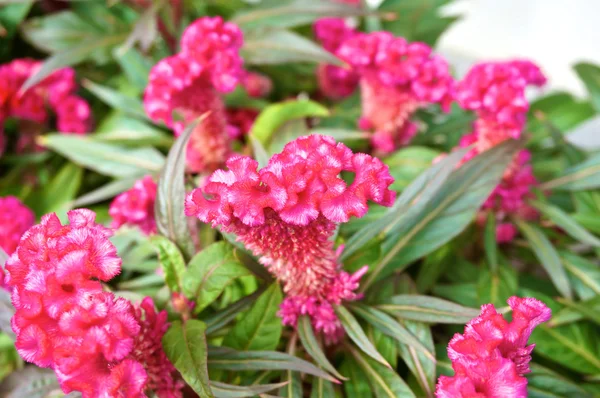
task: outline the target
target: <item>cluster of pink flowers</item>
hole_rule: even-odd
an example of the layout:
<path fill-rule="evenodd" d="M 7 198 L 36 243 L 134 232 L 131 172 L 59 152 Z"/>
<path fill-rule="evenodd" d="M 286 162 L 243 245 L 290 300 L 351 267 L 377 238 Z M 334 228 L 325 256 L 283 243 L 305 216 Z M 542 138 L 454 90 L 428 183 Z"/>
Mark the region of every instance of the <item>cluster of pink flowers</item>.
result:
<path fill-rule="evenodd" d="M 25 233 L 16 251 L 7 262 L 7 283 L 12 289 L 12 301 L 16 311 L 11 321 L 12 327 L 17 336 L 15 347 L 24 359 L 39 366 L 54 369 L 63 392 L 80 391 L 84 397 L 115 396 L 131 398 L 143 397 L 147 384 L 172 375 L 172 368 L 166 359 L 159 356 L 148 356 L 164 332 L 165 315 L 156 315 L 148 300 L 141 305 L 146 317 L 140 310 L 136 311 L 130 302 L 103 290 L 101 281 L 108 281 L 120 272 L 121 259 L 117 256 L 116 249 L 109 240 L 112 231 L 94 222 L 96 216 L 91 210 L 81 209 L 68 212 L 69 225 L 62 225 L 55 213 L 44 216 L 40 224 L 34 226 Z M 171 380 L 172 396 L 164 393 L 163 397 L 178 397 L 180 385 Z"/>
<path fill-rule="evenodd" d="M 455 334 L 448 346 L 448 354 L 456 375 L 451 377 L 443 376 L 439 378 L 436 390 L 436 398 L 527 398 L 527 380 L 523 375 L 530 372 L 529 364 L 535 344 L 527 345 L 529 337 L 536 326 L 549 320 L 551 316 L 551 310 L 542 302 L 533 298 L 510 297 L 507 302 L 512 309 L 512 321 L 508 322 L 497 312 L 492 304 L 482 305 L 481 314 L 466 325 L 464 334 Z"/>
<path fill-rule="evenodd" d="M 124 225 L 139 227 L 141 231 L 148 235 L 152 234 L 156 232 L 156 223 L 154 215 L 154 208 L 157 191 L 157 185 L 151 176 L 147 176 L 137 181 L 131 189 L 120 194 L 111 202 L 109 209 L 109 214 L 113 219 L 111 227 L 116 229 Z"/>
<path fill-rule="evenodd" d="M 42 63 L 31 59 L 16 59 L 9 63 L 0 66 L 0 154 L 4 149 L 4 137 L 2 129 L 2 125 L 7 118 L 16 118 L 22 121 L 21 132 L 17 146 L 18 151 L 35 147 L 35 134 L 43 131 L 50 118 L 49 109 L 56 115 L 56 127 L 60 132 L 82 134 L 90 129 L 91 113 L 90 108 L 86 101 L 75 94 L 77 87 L 74 70 L 70 68 L 59 69 L 39 83 L 24 92 L 19 91 L 24 82 L 39 70 Z"/>
<path fill-rule="evenodd" d="M 353 154 L 350 149 L 328 137 L 312 135 L 300 138 L 286 145 L 282 152 L 273 156 L 265 167 L 257 171 L 258 163 L 249 157 L 235 156 L 227 161 L 228 171 L 218 170 L 211 175 L 203 189 L 196 189 L 186 198 L 186 213 L 227 232 L 231 232 L 260 258 L 261 263 L 282 282 L 287 297 L 282 305 L 280 313 L 285 324 L 294 325 L 301 314 L 309 315 L 316 330 L 322 331 L 328 340 L 335 340 L 343 331 L 332 306 L 358 297 L 354 292 L 362 275 L 367 271 L 365 267 L 352 276 L 342 271 L 331 239 L 338 223 L 347 222 L 351 216 L 362 217 L 367 211 L 367 200 L 389 207 L 394 201 L 395 193 L 388 188 L 393 181 L 387 166 L 377 159 L 365 154 Z M 341 172 L 354 172 L 354 180 L 350 185 L 339 177 Z"/>
<path fill-rule="evenodd" d="M 19 242 L 21 237 L 35 222 L 35 214 L 17 198 L 12 196 L 0 197 L 0 246 L 9 256 L 14 252 Z"/>
<path fill-rule="evenodd" d="M 546 80 L 539 67 L 529 61 L 518 60 L 506 62 L 476 64 L 458 85 L 456 96 L 459 103 L 463 108 L 475 111 L 478 117 L 474 124 L 474 131 L 462 138 L 459 147 L 474 146 L 463 161 L 467 161 L 473 157 L 507 140 L 520 138 L 526 123 L 526 116 L 529 106 L 525 91 L 528 85 L 542 86 Z M 501 182 L 485 203 L 478 218 L 479 223 L 484 224 L 488 211 L 492 211 L 497 220 L 496 240 L 500 243 L 511 242 L 517 234 L 517 229 L 509 220 L 509 216 L 517 216 L 529 220 L 535 219 L 538 215 L 537 211 L 526 202 L 533 194 L 530 189 L 538 184 L 529 163 L 531 155 L 524 149 L 516 157 L 505 173 Z"/>
<path fill-rule="evenodd" d="M 243 68 L 243 61 L 239 54 L 239 50 L 243 43 L 243 36 L 241 31 L 236 25 L 223 21 L 221 17 L 202 17 L 186 28 L 181 39 L 181 51 L 175 55 L 162 60 L 152 68 L 149 78 L 149 84 L 145 91 L 144 104 L 147 113 L 154 121 L 161 121 L 174 130 L 176 135 L 181 134 L 186 125 L 206 112 L 210 112 L 203 121 L 198 124 L 192 134 L 187 152 L 188 167 L 195 172 L 210 171 L 220 166 L 230 154 L 231 146 L 222 94 L 231 91 L 244 80 L 246 73 Z"/>
<path fill-rule="evenodd" d="M 453 99 L 454 81 L 450 74 L 447 62 L 439 56 L 433 55 L 430 47 L 423 43 L 416 42 L 410 43 L 400 37 L 394 37 L 390 32 L 374 32 L 372 33 L 357 33 L 342 43 L 336 54 L 351 65 L 359 76 L 362 101 L 362 116 L 358 124 L 362 129 L 374 131 L 373 142 L 375 149 L 383 153 L 389 153 L 399 146 L 408 144 L 417 131 L 417 126 L 410 122 L 410 118 L 417 109 L 435 103 L 440 104 L 444 110 L 448 109 Z"/>

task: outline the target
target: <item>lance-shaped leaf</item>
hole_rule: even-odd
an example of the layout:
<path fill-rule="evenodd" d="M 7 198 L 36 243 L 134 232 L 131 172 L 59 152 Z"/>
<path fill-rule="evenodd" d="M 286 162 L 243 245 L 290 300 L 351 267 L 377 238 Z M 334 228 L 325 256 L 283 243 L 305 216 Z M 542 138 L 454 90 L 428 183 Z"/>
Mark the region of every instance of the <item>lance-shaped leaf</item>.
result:
<path fill-rule="evenodd" d="M 600 239 L 589 232 L 568 214 L 558 207 L 550 204 L 534 200 L 529 202 L 545 216 L 549 218 L 553 223 L 562 229 L 573 238 L 582 243 L 585 243 L 596 247 L 600 247 Z"/>
<path fill-rule="evenodd" d="M 86 193 L 74 200 L 73 205 L 74 208 L 87 206 L 113 198 L 117 195 L 131 188 L 139 177 L 129 177 L 112 181 L 98 188 Z"/>
<path fill-rule="evenodd" d="M 303 398 L 304 396 L 303 392 L 302 381 L 299 373 L 291 370 L 286 370 L 285 374 L 283 379 L 287 381 L 287 384 L 279 390 L 279 396 L 287 398 Z M 295 353 L 297 341 L 297 335 L 295 332 L 290 339 L 288 343 L 288 347 L 287 351 L 290 356 L 295 356 Z"/>
<path fill-rule="evenodd" d="M 260 385 L 242 386 L 233 385 L 214 381 L 211 381 L 211 388 L 216 398 L 233 398 L 254 397 L 282 387 L 288 383 L 286 382 L 271 384 Z"/>
<path fill-rule="evenodd" d="M 559 292 L 566 298 L 572 298 L 572 290 L 567 275 L 557 251 L 541 229 L 534 225 L 518 220 L 517 224 L 521 232 L 527 239 L 531 248 Z"/>
<path fill-rule="evenodd" d="M 389 368 L 391 367 L 369 339 L 357 320 L 347 309 L 342 306 L 337 306 L 335 310 L 343 327 L 350 338 L 360 349 L 372 358 Z"/>
<path fill-rule="evenodd" d="M 113 89 L 93 82 L 88 80 L 82 80 L 82 86 L 84 87 L 95 95 L 101 100 L 115 109 L 122 111 L 126 114 L 147 120 L 149 120 L 144 110 L 142 102 L 138 99 L 133 97 L 127 96 Z"/>
<path fill-rule="evenodd" d="M 184 176 L 185 172 L 186 154 L 187 144 L 195 127 L 208 114 L 205 114 L 190 124 L 175 142 L 168 155 L 166 163 L 162 171 L 158 182 L 156 199 L 155 204 L 155 215 L 158 232 L 177 244 L 180 248 L 185 256 L 189 259 L 193 254 L 194 248 L 191 240 L 186 217 L 184 213 L 185 196 L 186 196 Z"/>
<path fill-rule="evenodd" d="M 214 396 L 209 384 L 207 364 L 207 348 L 205 334 L 206 327 L 204 323 L 198 320 L 188 320 L 184 325 L 179 321 L 173 322 L 164 336 L 162 340 L 164 350 L 166 355 L 180 373 L 186 382 L 200 397 L 213 398 Z"/>
<path fill-rule="evenodd" d="M 310 318 L 304 314 L 298 319 L 297 331 L 303 346 L 309 355 L 323 368 L 334 375 L 339 379 L 345 380 L 346 378 L 339 373 L 329 361 L 320 346 L 314 333 Z"/>
<path fill-rule="evenodd" d="M 176 245 L 167 238 L 157 234 L 150 239 L 156 249 L 160 263 L 164 272 L 164 279 L 171 292 L 181 292 L 183 279 L 186 269 L 183 257 Z"/>
<path fill-rule="evenodd" d="M 350 348 L 350 352 L 355 360 L 366 376 L 370 383 L 377 398 L 384 398 L 411 397 L 416 398 L 415 394 L 395 371 L 386 367 L 366 356 L 354 348 Z"/>
<path fill-rule="evenodd" d="M 560 251 L 559 254 L 563 264 L 568 273 L 572 276 L 571 280 L 575 291 L 580 298 L 585 300 L 600 297 L 600 269 L 597 264 L 585 258 L 566 251 Z"/>
<path fill-rule="evenodd" d="M 364 291 L 376 280 L 402 268 L 411 262 L 433 251 L 463 231 L 472 221 L 476 213 L 500 181 L 505 170 L 520 146 L 520 142 L 509 140 L 477 156 L 453 172 L 440 189 L 427 201 L 419 201 L 407 211 L 401 222 L 388 231 L 382 246 L 383 258 L 372 270 L 361 285 L 361 290 Z"/>
<path fill-rule="evenodd" d="M 595 189 L 600 187 L 600 154 L 595 154 L 583 162 L 565 169 L 562 174 L 558 177 L 541 185 L 540 189 L 547 190 L 552 189 L 572 191 L 578 191 Z"/>
<path fill-rule="evenodd" d="M 263 287 L 253 293 L 238 300 L 225 308 L 206 318 L 204 320 L 207 326 L 207 334 L 213 333 L 233 320 L 234 320 L 237 315 L 253 304 L 264 291 Z"/>
<path fill-rule="evenodd" d="M 433 362 L 425 355 L 421 352 L 405 344 L 401 344 L 398 346 L 400 355 L 410 370 L 425 393 L 430 397 L 434 395 L 436 375 L 436 369 L 437 361 Z M 430 326 L 424 323 L 405 320 L 401 323 L 414 335 L 432 352 L 434 352 L 434 344 Z"/>
<path fill-rule="evenodd" d="M 494 213 L 490 212 L 487 219 L 484 232 L 484 246 L 486 257 L 490 270 L 494 273 L 498 270 L 498 250 L 496 238 L 496 221 Z"/>
<path fill-rule="evenodd" d="M 577 384 L 560 374 L 535 363 L 530 363 L 531 373 L 527 374 L 528 383 L 527 388 L 528 398 L 544 398 L 567 397 L 592 398 L 593 396 Z"/>
<path fill-rule="evenodd" d="M 445 300 L 429 296 L 406 294 L 391 297 L 389 301 L 384 304 L 378 305 L 377 308 L 400 318 L 431 323 L 439 323 L 464 324 L 479 315 L 479 310 L 467 307 Z"/>
<path fill-rule="evenodd" d="M 326 372 L 309 362 L 294 356 L 284 353 L 273 351 L 252 351 L 240 352 L 225 347 L 219 348 L 213 348 L 211 347 L 208 352 L 209 361 L 211 369 L 220 369 L 234 371 L 263 370 L 272 370 L 276 371 L 289 370 L 308 374 L 326 379 L 335 383 L 337 380 Z"/>
<path fill-rule="evenodd" d="M 335 397 L 335 391 L 332 383 L 328 381 L 321 378 L 313 378 L 313 382 L 312 387 L 310 398 L 326 398 Z"/>

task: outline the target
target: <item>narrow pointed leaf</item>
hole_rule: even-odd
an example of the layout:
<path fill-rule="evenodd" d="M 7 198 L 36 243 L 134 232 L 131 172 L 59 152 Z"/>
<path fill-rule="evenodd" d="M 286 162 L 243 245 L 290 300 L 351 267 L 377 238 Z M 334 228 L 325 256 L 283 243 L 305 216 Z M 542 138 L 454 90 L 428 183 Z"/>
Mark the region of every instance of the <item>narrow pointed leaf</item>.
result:
<path fill-rule="evenodd" d="M 600 239 L 589 232 L 568 214 L 558 207 L 538 201 L 531 201 L 530 203 L 540 211 L 544 215 L 550 219 L 553 223 L 562 229 L 573 238 L 582 243 L 585 243 L 596 247 L 600 247 Z"/>
<path fill-rule="evenodd" d="M 558 177 L 541 185 L 541 188 L 545 190 L 552 189 L 572 191 L 578 191 L 595 189 L 600 187 L 600 154 L 593 155 L 583 162 L 568 168 Z"/>
<path fill-rule="evenodd" d="M 345 380 L 345 377 L 342 376 L 329 361 L 320 346 L 314 334 L 313 328 L 309 316 L 304 315 L 299 318 L 297 328 L 300 339 L 303 346 L 307 352 L 321 367 L 340 379 Z"/>
<path fill-rule="evenodd" d="M 181 292 L 183 279 L 186 270 L 185 266 L 185 262 L 181 253 L 175 244 L 165 237 L 160 235 L 155 235 L 150 240 L 153 244 L 158 254 L 159 262 L 161 265 L 164 272 L 164 279 L 171 292 Z"/>
<path fill-rule="evenodd" d="M 121 111 L 128 115 L 134 116 L 144 120 L 149 120 L 142 103 L 138 98 L 127 96 L 114 89 L 93 82 L 89 80 L 83 80 L 82 85 L 101 100 L 105 103 L 113 108 Z"/>
<path fill-rule="evenodd" d="M 328 381 L 321 378 L 313 378 L 313 382 L 312 387 L 310 398 L 330 398 L 335 397 L 335 391 L 332 383 Z"/>
<path fill-rule="evenodd" d="M 496 272 L 498 268 L 498 250 L 496 238 L 496 222 L 494 214 L 491 211 L 487 219 L 485 227 L 484 236 L 484 245 L 487 262 L 489 267 L 492 272 Z"/>
<path fill-rule="evenodd" d="M 204 319 L 207 326 L 206 334 L 210 334 L 218 330 L 236 318 L 237 315 L 246 309 L 256 301 L 264 291 L 263 287 L 250 295 L 242 298 L 227 307 Z"/>
<path fill-rule="evenodd" d="M 254 397 L 282 387 L 288 383 L 284 382 L 272 384 L 259 385 L 243 386 L 232 385 L 215 381 L 211 381 L 211 388 L 216 398 L 235 398 Z"/>
<path fill-rule="evenodd" d="M 412 347 L 405 344 L 398 344 L 399 354 L 417 380 L 423 391 L 430 397 L 434 395 L 436 378 L 436 368 L 438 361 L 432 362 L 429 357 Z M 420 342 L 432 352 L 434 352 L 434 344 L 430 325 L 419 322 L 405 320 L 402 323 L 410 332 L 418 338 Z"/>
<path fill-rule="evenodd" d="M 137 177 L 131 177 L 114 180 L 110 182 L 75 199 L 73 203 L 74 208 L 87 206 L 93 204 L 114 198 L 117 195 L 131 188 L 137 179 Z"/>
<path fill-rule="evenodd" d="M 408 294 L 393 296 L 387 303 L 376 306 L 378 308 L 400 318 L 431 323 L 439 323 L 464 324 L 479 315 L 479 310 L 467 307 L 445 300 L 434 297 Z"/>

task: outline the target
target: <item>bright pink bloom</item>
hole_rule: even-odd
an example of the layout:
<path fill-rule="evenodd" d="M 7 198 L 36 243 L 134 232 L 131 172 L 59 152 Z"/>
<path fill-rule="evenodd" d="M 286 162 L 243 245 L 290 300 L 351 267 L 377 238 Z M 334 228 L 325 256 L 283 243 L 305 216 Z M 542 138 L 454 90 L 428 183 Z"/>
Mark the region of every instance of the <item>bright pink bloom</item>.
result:
<path fill-rule="evenodd" d="M 178 398 L 182 397 L 183 381 L 178 377 L 178 373 L 173 365 L 166 356 L 162 347 L 162 338 L 168 328 L 167 313 L 165 310 L 158 312 L 156 310 L 153 301 L 150 297 L 146 297 L 135 309 L 136 317 L 141 326 L 141 331 L 136 337 L 133 350 L 131 354 L 132 358 L 142 364 L 148 375 L 146 387 L 156 393 L 159 398 Z"/>
<path fill-rule="evenodd" d="M 273 84 L 271 80 L 268 76 L 255 72 L 248 72 L 243 80 L 243 85 L 245 89 L 250 97 L 260 98 L 268 96 L 272 92 Z"/>
<path fill-rule="evenodd" d="M 365 154 L 353 154 L 350 149 L 328 137 L 313 135 L 300 138 L 286 145 L 282 152 L 273 156 L 266 167 L 257 171 L 258 163 L 249 157 L 234 156 L 227 161 L 228 171 L 218 170 L 213 173 L 202 190 L 196 189 L 186 198 L 186 213 L 225 231 L 235 233 L 245 246 L 259 256 L 261 263 L 283 283 L 284 291 L 293 299 L 282 308 L 282 316 L 293 324 L 295 303 L 314 302 L 315 307 L 327 312 L 332 303 L 356 299 L 352 292 L 358 285 L 358 280 L 366 270 L 362 270 L 353 276 L 346 275 L 340 268 L 332 237 L 338 223 L 347 222 L 351 216 L 361 217 L 366 214 L 368 199 L 387 207 L 393 203 L 396 194 L 387 188 L 393 181 L 387 166 L 377 159 Z M 329 338 L 337 334 L 318 322 L 318 317 L 313 316 L 313 325 L 319 330 L 327 331 Z M 338 176 L 343 172 L 354 173 L 354 181 L 349 185 Z"/>
<path fill-rule="evenodd" d="M 38 71 L 42 63 L 31 59 L 15 59 L 11 62 L 0 66 L 0 141 L 4 140 L 1 126 L 7 118 L 15 118 L 36 125 L 36 127 L 29 126 L 21 134 L 33 133 L 37 134 L 47 129 L 47 125 L 51 118 L 49 110 L 56 115 L 58 130 L 64 133 L 71 133 L 82 134 L 88 131 L 91 125 L 91 112 L 88 103 L 75 95 L 77 88 L 74 69 L 68 68 L 59 69 L 25 92 L 19 90 L 28 78 Z M 19 144 L 17 149 L 28 149 L 35 148 L 34 137 L 28 137 Z M 26 141 L 28 143 L 27 147 L 23 148 Z"/>
<path fill-rule="evenodd" d="M 245 76 L 239 51 L 243 41 L 242 33 L 236 25 L 223 21 L 221 17 L 204 17 L 195 21 L 185 30 L 181 40 L 181 52 L 175 55 L 162 60 L 152 68 L 144 99 L 144 105 L 149 117 L 156 121 L 162 121 L 168 126 L 174 129 L 176 135 L 180 135 L 185 126 L 200 116 L 210 111 L 204 120 L 198 124 L 192 134 L 188 148 L 188 164 L 191 170 L 197 172 L 215 169 L 223 163 L 231 151 L 230 142 L 226 129 L 226 117 L 221 93 L 230 92 Z"/>
<path fill-rule="evenodd" d="M 226 110 L 227 118 L 227 128 L 230 138 L 236 139 L 240 139 L 249 133 L 259 112 L 257 110 L 249 108 L 235 108 Z"/>
<path fill-rule="evenodd" d="M 317 78 L 320 90 L 327 98 L 338 99 L 346 97 L 352 94 L 355 90 L 359 81 L 359 75 L 349 67 L 343 67 L 327 64 L 320 64 L 317 69 Z M 337 51 L 344 42 L 354 36 L 357 32 L 352 28 L 342 18 L 321 18 L 316 21 L 313 26 L 314 35 L 324 48 L 332 53 L 337 55 Z"/>
<path fill-rule="evenodd" d="M 513 296 L 507 300 L 513 311 L 511 322 L 506 321 L 502 315 L 497 313 L 492 304 L 482 305 L 481 314 L 466 325 L 464 334 L 455 334 L 448 346 L 448 354 L 456 375 L 451 377 L 443 376 L 439 378 L 436 390 L 436 398 L 501 398 L 506 397 L 527 398 L 527 380 L 523 375 L 529 372 L 530 355 L 535 345 L 527 345 L 529 337 L 536 326 L 551 319 L 551 311 L 544 303 L 533 298 L 521 298 Z"/>
<path fill-rule="evenodd" d="M 144 233 L 149 235 L 156 232 L 156 223 L 154 215 L 154 207 L 157 190 L 157 185 L 151 176 L 147 176 L 135 182 L 134 186 L 129 190 L 122 193 L 115 198 L 110 205 L 109 210 L 109 214 L 113 219 L 111 227 L 116 229 L 123 225 L 138 226 Z"/>
<path fill-rule="evenodd" d="M 12 196 L 6 197 L 0 197 L 0 246 L 9 256 L 13 253 L 17 247 L 22 235 L 35 223 L 35 214 L 17 198 Z"/>
<path fill-rule="evenodd" d="M 374 32 L 368 34 L 358 33 L 343 42 L 336 54 L 350 64 L 359 75 L 362 99 L 362 115 L 359 125 L 362 129 L 372 130 L 376 132 L 373 144 L 379 152 L 388 153 L 391 149 L 407 144 L 415 133 L 414 126 L 407 127 L 410 118 L 417 109 L 436 103 L 441 105 L 446 111 L 453 99 L 454 81 L 450 75 L 447 62 L 439 56 L 432 54 L 431 49 L 424 43 L 409 43 L 401 37 L 395 37 L 388 32 Z"/>

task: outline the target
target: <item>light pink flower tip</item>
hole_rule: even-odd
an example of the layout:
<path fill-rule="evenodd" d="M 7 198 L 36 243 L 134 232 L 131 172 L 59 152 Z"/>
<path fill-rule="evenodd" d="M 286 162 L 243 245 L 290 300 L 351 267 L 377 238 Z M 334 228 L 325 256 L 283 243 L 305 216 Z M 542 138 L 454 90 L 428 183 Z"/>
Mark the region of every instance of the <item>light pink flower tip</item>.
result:
<path fill-rule="evenodd" d="M 21 237 L 35 222 L 35 214 L 17 198 L 12 196 L 0 197 L 0 247 L 10 256 L 16 249 Z"/>
<path fill-rule="evenodd" d="M 250 227 L 265 223 L 265 209 L 273 209 L 287 224 L 306 225 L 321 215 L 333 222 L 347 222 L 351 216 L 361 217 L 367 212 L 367 201 L 371 200 L 382 205 L 391 206 L 396 194 L 388 188 L 393 181 L 387 166 L 377 159 L 365 154 L 353 154 L 350 149 L 328 137 L 311 134 L 287 144 L 282 152 L 273 156 L 266 167 L 257 172 L 257 162 L 247 157 L 234 157 L 226 161 L 230 171 L 217 170 L 209 179 L 203 191 L 196 189 L 186 198 L 186 214 L 196 216 L 205 222 L 228 227 L 235 219 Z M 354 181 L 348 185 L 339 176 L 342 171 L 354 173 Z"/>
<path fill-rule="evenodd" d="M 42 217 L 41 223 L 32 227 L 24 234 L 18 247 L 6 264 L 7 278 L 16 312 L 10 323 L 17 337 L 15 346 L 24 359 L 41 367 L 53 368 L 64 392 L 79 391 L 87 398 L 102 396 L 142 397 L 146 382 L 146 372 L 141 364 L 129 358 L 134 345 L 134 338 L 141 330 L 130 302 L 103 291 L 100 280 L 107 281 L 120 272 L 121 261 L 116 254 L 116 249 L 109 239 L 111 231 L 95 222 L 95 213 L 86 209 L 68 211 L 69 224 L 62 225 L 55 213 Z"/>
<path fill-rule="evenodd" d="M 250 97 L 260 98 L 268 96 L 272 92 L 273 84 L 271 80 L 268 76 L 255 72 L 248 72 L 243 80 L 243 85 L 245 89 Z"/>
<path fill-rule="evenodd" d="M 534 345 L 527 345 L 531 333 L 536 326 L 551 319 L 551 311 L 545 304 L 534 298 L 510 297 L 508 302 L 513 311 L 512 322 L 506 321 L 502 315 L 497 313 L 492 303 L 482 306 L 480 315 L 472 320 L 466 325 L 464 334 L 455 334 L 448 346 L 448 354 L 455 372 L 453 377 L 440 376 L 436 390 L 437 398 L 456 397 L 501 397 L 506 396 L 527 398 L 527 380 L 523 375 L 529 372 L 529 363 Z"/>
<path fill-rule="evenodd" d="M 147 176 L 135 182 L 134 186 L 129 190 L 122 193 L 115 198 L 110 205 L 109 210 L 109 214 L 113 219 L 111 227 L 116 229 L 124 225 L 139 227 L 144 233 L 149 235 L 156 232 L 156 224 L 154 214 L 154 207 L 157 190 L 157 185 L 151 176 Z"/>

